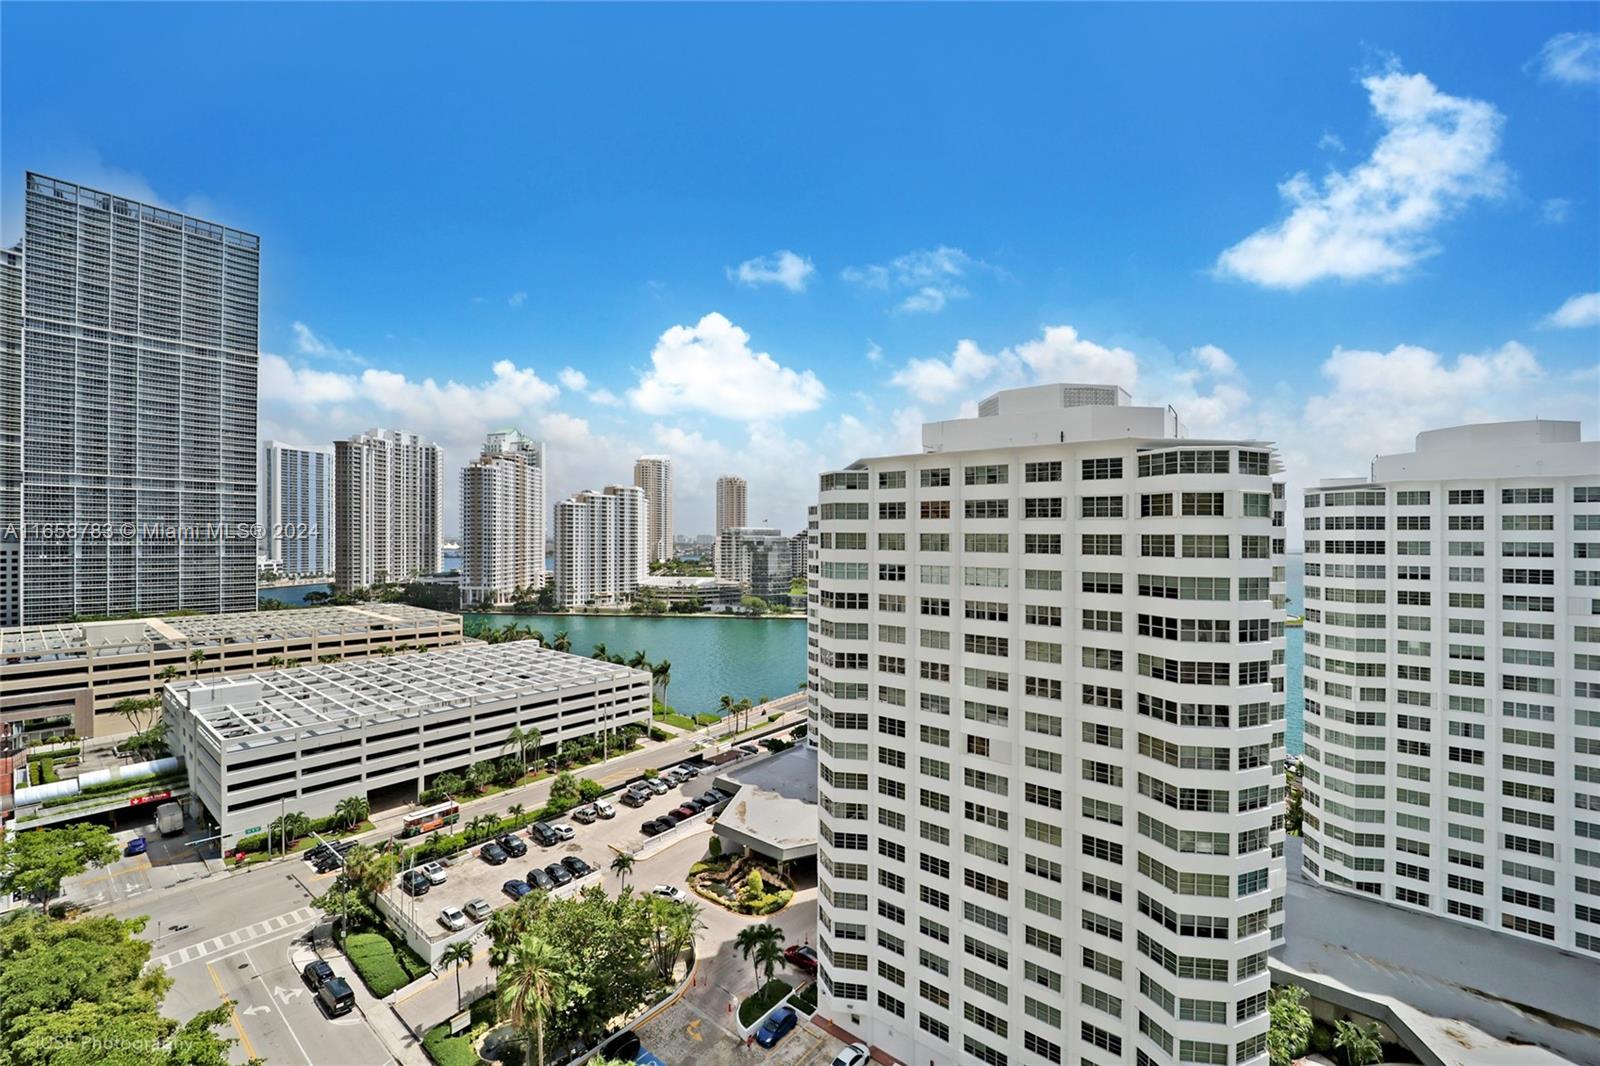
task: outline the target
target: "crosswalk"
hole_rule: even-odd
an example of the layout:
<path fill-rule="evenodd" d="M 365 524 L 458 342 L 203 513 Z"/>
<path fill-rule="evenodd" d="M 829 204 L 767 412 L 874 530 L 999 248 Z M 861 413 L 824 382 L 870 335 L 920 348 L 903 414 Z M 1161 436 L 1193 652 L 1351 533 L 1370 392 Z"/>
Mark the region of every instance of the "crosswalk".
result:
<path fill-rule="evenodd" d="M 152 959 L 150 965 L 170 968 L 207 959 L 249 944 L 275 933 L 308 923 L 321 913 L 313 908 L 306 907 L 269 918 L 247 927 L 225 933 L 206 941 L 185 947 Z"/>

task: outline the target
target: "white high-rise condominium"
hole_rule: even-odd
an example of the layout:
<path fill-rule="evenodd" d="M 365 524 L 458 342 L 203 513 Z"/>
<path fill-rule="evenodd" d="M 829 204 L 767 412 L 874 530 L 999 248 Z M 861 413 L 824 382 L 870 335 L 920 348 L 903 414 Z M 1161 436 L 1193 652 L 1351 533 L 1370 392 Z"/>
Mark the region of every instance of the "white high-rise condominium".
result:
<path fill-rule="evenodd" d="M 643 490 L 649 506 L 648 550 L 648 562 L 672 560 L 674 553 L 674 515 L 672 462 L 669 456 L 648 455 L 637 458 L 634 467 L 634 484 Z"/>
<path fill-rule="evenodd" d="M 20 541 L 0 548 L 1 615 L 28 624 L 51 623 L 76 614 L 252 610 L 256 599 L 256 446 L 259 237 L 228 227 L 30 172 L 26 177 L 23 242 L 2 263 L 0 346 L 0 519 L 18 525 Z"/>
<path fill-rule="evenodd" d="M 260 493 L 259 520 L 264 535 L 259 550 L 264 561 L 279 573 L 288 576 L 320 576 L 334 573 L 334 455 L 332 447 L 314 448 L 298 447 L 271 440 L 261 443 L 259 478 Z"/>
<path fill-rule="evenodd" d="M 442 448 L 413 433 L 373 429 L 335 443 L 336 499 L 335 542 L 335 586 L 342 590 L 367 586 L 379 581 L 403 581 L 415 575 L 435 573 L 442 565 Z"/>
<path fill-rule="evenodd" d="M 787 597 L 793 573 L 791 540 L 775 528 L 733 527 L 719 533 L 715 554 L 716 562 L 715 573 L 718 578 L 739 583 L 747 593 L 766 600 Z"/>
<path fill-rule="evenodd" d="M 1258 441 L 1188 440 L 1169 408 L 1133 407 L 1119 387 L 1050 385 L 1001 392 L 982 401 L 979 417 L 925 425 L 922 454 L 864 459 L 820 479 L 810 687 L 819 732 L 819 944 L 823 1013 L 908 1064 L 1266 1063 L 1268 948 L 1282 939 L 1284 686 L 1282 501 L 1272 446 Z"/>
<path fill-rule="evenodd" d="M 632 597 L 641 579 L 648 574 L 649 505 L 644 491 L 636 486 L 611 485 L 599 491 L 585 490 L 555 505 L 557 601 L 567 607 L 598 603 L 620 603 Z"/>
<path fill-rule="evenodd" d="M 747 526 L 747 480 L 735 475 L 725 475 L 718 478 L 716 485 L 715 518 L 715 533 L 720 535 L 727 528 Z"/>
<path fill-rule="evenodd" d="M 462 603 L 504 605 L 513 601 L 519 589 L 538 589 L 545 581 L 545 449 L 543 443 L 530 439 L 514 429 L 489 434 L 480 457 L 461 472 L 462 568 Z"/>
<path fill-rule="evenodd" d="M 1600 954 L 1600 442 L 1581 442 L 1578 422 L 1522 421 L 1449 428 L 1418 434 L 1415 452 L 1375 458 L 1369 478 L 1324 481 L 1305 494 L 1305 643 L 1304 873 L 1326 886 L 1579 951 Z"/>

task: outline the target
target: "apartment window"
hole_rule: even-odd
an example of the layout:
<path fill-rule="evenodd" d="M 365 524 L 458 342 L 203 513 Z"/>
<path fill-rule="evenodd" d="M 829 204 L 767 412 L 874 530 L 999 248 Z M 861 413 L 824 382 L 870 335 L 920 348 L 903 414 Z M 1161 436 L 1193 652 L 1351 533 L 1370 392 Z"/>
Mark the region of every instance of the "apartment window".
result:
<path fill-rule="evenodd" d="M 1123 496 L 1085 496 L 1080 498 L 1080 518 L 1123 518 Z"/>
<path fill-rule="evenodd" d="M 963 471 L 965 485 L 996 485 L 1008 483 L 1008 467 L 1002 464 L 966 466 Z"/>
<path fill-rule="evenodd" d="M 1024 463 L 1024 482 L 1031 483 L 1061 482 L 1062 478 L 1062 463 L 1058 461 L 1039 461 Z"/>
<path fill-rule="evenodd" d="M 930 468 L 919 471 L 919 484 L 923 487 L 947 487 L 951 484 L 950 477 L 950 470 L 946 468 Z"/>

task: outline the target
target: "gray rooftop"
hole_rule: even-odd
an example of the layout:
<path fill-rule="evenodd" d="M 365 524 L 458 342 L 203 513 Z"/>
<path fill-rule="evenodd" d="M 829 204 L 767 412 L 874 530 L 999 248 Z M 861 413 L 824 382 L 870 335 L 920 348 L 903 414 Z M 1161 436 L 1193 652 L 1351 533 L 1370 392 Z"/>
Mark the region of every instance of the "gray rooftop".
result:
<path fill-rule="evenodd" d="M 781 861 L 816 855 L 818 834 L 817 801 L 817 751 L 803 743 L 790 749 L 718 775 L 714 785 L 736 794 L 719 816 L 715 829 L 719 836 L 748 846 Z"/>

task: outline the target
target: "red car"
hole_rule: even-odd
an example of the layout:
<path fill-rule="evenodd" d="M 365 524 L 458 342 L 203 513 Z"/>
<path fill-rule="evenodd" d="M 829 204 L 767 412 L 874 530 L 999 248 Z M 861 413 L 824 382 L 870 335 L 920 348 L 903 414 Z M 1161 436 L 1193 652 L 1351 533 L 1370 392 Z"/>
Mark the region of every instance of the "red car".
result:
<path fill-rule="evenodd" d="M 807 973 L 815 973 L 818 965 L 818 958 L 816 950 L 810 946 L 796 945 L 790 945 L 784 949 L 784 957 L 791 965 Z"/>

